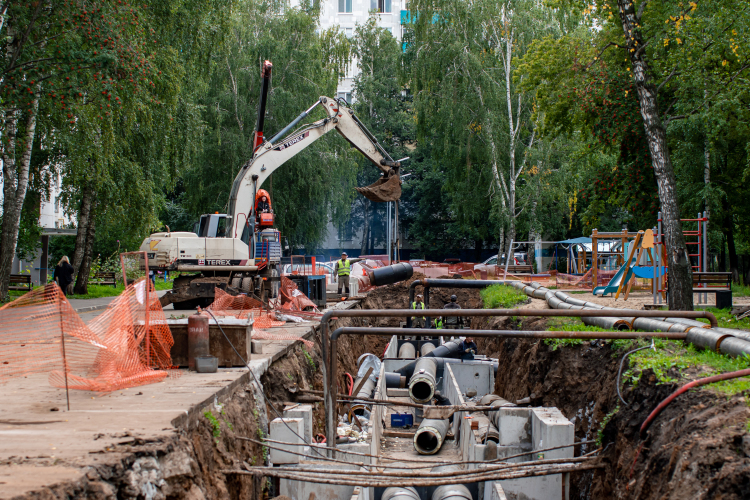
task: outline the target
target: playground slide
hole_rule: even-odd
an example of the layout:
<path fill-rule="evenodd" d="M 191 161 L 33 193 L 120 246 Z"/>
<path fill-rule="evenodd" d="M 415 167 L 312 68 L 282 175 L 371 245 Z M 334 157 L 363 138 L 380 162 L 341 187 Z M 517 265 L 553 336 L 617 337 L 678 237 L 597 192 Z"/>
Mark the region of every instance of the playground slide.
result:
<path fill-rule="evenodd" d="M 598 295 L 605 296 L 611 293 L 616 293 L 619 287 L 621 282 L 627 283 L 633 273 L 633 268 L 636 260 L 634 257 L 629 264 L 624 264 L 617 272 L 610 281 L 608 285 L 595 287 L 593 290 L 593 295 Z"/>

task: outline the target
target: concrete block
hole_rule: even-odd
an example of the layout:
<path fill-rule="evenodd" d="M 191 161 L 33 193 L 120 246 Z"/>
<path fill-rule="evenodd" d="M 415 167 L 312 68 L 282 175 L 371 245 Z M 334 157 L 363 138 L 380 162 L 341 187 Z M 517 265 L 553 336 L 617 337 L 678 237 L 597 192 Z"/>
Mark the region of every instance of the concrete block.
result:
<path fill-rule="evenodd" d="M 409 392 L 408 388 L 388 388 L 386 392 L 388 397 L 409 397 Z"/>
<path fill-rule="evenodd" d="M 303 420 L 304 426 L 304 434 L 302 434 L 307 443 L 312 443 L 313 423 L 313 412 L 312 405 L 298 405 L 288 409 L 284 409 L 283 414 L 284 418 L 299 418 Z"/>
<path fill-rule="evenodd" d="M 530 418 L 531 409 L 527 408 L 504 407 L 498 410 L 500 420 L 498 428 L 499 438 L 499 446 L 509 446 L 518 445 L 524 443 L 531 443 L 532 433 Z"/>
<path fill-rule="evenodd" d="M 533 449 L 541 449 L 571 444 L 574 442 L 574 425 L 556 408 L 534 408 L 532 412 L 532 427 Z M 574 456 L 574 449 L 572 447 L 544 452 L 544 459 L 551 459 L 570 458 Z"/>
<path fill-rule="evenodd" d="M 282 450 L 270 448 L 270 460 L 274 465 L 285 464 L 298 464 L 303 457 L 282 451 L 285 449 L 299 453 L 303 453 L 303 443 L 300 436 L 304 436 L 304 421 L 300 418 L 277 418 L 270 422 L 270 435 L 271 439 L 285 442 L 299 444 L 299 446 L 293 445 L 285 445 L 274 443 L 273 446 Z"/>
<path fill-rule="evenodd" d="M 306 500 L 310 499 L 323 500 L 351 500 L 355 487 L 353 486 L 320 484 L 286 479 L 279 479 L 280 494 L 294 500 Z M 332 465 L 324 464 L 316 465 L 322 474 L 329 470 L 357 470 L 359 467 L 343 464 L 338 464 Z M 308 463 L 305 467 L 311 467 Z"/>
<path fill-rule="evenodd" d="M 251 353 L 254 354 L 262 354 L 263 352 L 262 343 L 259 341 L 255 340 L 251 340 Z"/>

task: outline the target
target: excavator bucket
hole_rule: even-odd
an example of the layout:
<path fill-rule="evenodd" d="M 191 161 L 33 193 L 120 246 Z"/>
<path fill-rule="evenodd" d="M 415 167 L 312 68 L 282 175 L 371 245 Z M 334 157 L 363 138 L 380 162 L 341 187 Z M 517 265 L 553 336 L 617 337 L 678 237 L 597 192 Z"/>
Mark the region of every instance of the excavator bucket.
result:
<path fill-rule="evenodd" d="M 397 175 L 393 175 L 388 178 L 381 177 L 378 181 L 368 186 L 355 188 L 357 192 L 374 202 L 388 202 L 400 200 L 401 195 L 401 178 Z"/>

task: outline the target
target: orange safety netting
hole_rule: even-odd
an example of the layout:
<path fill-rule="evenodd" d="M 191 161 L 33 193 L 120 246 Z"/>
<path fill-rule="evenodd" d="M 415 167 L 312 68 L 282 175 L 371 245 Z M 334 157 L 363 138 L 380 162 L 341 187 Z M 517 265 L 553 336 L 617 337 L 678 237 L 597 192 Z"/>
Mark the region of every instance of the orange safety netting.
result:
<path fill-rule="evenodd" d="M 304 293 L 300 291 L 295 283 L 285 276 L 281 276 L 281 283 L 279 291 L 281 307 L 282 310 L 293 311 L 304 311 L 306 307 L 310 307 L 317 312 L 317 308 L 315 305 Z"/>
<path fill-rule="evenodd" d="M 128 286 L 123 293 L 111 302 L 106 311 L 87 324 L 83 322 L 56 284 L 51 284 L 28 293 L 0 309 L 0 382 L 16 377 L 37 373 L 48 373 L 50 384 L 56 387 L 103 392 L 107 392 L 161 381 L 167 376 L 172 364 L 170 350 L 174 342 L 157 296 L 150 281 L 143 279 Z"/>

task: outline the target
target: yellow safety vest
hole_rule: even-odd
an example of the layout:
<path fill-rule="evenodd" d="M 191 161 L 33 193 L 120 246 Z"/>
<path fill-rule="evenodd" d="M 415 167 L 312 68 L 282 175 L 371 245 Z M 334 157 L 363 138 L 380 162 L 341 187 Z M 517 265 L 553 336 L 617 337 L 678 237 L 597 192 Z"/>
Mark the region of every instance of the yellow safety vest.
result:
<path fill-rule="evenodd" d="M 340 260 L 338 263 L 339 264 L 338 273 L 339 276 L 346 276 L 350 275 L 350 262 L 348 259 L 345 261 Z"/>
<path fill-rule="evenodd" d="M 414 302 L 412 304 L 412 309 L 416 309 L 420 308 L 417 306 L 421 306 L 421 309 L 425 310 L 424 302 L 420 303 Z"/>

